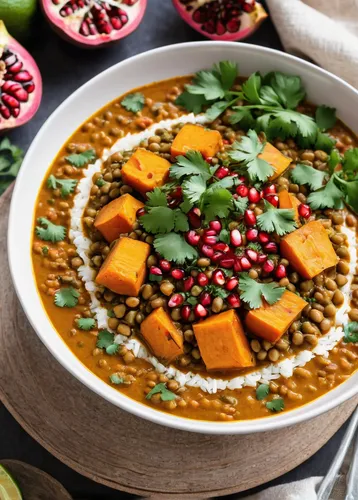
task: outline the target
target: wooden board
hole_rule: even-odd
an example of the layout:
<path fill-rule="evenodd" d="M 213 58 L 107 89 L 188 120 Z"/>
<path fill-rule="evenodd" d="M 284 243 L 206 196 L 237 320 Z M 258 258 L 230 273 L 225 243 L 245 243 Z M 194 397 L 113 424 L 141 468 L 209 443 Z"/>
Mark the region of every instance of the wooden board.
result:
<path fill-rule="evenodd" d="M 243 436 L 212 436 L 189 433 L 155 425 L 124 412 L 94 394 L 63 369 L 42 344 L 28 323 L 16 297 L 9 274 L 6 252 L 7 213 L 11 192 L 7 191 L 0 201 L 0 260 L 1 276 L 0 301 L 0 399 L 24 429 L 53 455 L 80 473 L 107 486 L 144 496 L 174 500 L 206 498 L 239 492 L 271 480 L 287 472 L 307 459 L 323 446 L 345 421 L 358 403 L 358 397 L 309 422 L 274 432 Z M 274 445 L 275 453 L 270 453 Z"/>

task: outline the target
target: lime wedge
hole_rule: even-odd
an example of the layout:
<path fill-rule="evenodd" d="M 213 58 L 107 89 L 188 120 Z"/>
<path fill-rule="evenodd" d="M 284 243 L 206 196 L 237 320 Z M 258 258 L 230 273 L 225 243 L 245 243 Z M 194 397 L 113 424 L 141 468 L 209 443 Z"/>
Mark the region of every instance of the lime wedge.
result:
<path fill-rule="evenodd" d="M 22 500 L 23 498 L 20 490 L 17 484 L 8 471 L 0 464 L 0 500 Z"/>

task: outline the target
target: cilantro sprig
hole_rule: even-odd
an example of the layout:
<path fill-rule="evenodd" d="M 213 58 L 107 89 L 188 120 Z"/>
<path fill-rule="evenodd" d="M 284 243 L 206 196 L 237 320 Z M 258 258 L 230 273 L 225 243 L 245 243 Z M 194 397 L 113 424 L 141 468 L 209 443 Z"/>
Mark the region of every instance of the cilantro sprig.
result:
<path fill-rule="evenodd" d="M 187 243 L 184 237 L 180 234 L 171 232 L 166 234 L 158 234 L 155 238 L 153 244 L 154 247 L 157 252 L 164 257 L 164 259 L 182 264 L 186 261 L 195 259 L 198 257 L 198 253 L 196 249 Z"/>
<path fill-rule="evenodd" d="M 9 139 L 5 137 L 1 140 L 0 145 L 0 196 L 13 181 L 16 177 L 20 169 L 23 158 L 23 150 L 12 144 Z"/>
<path fill-rule="evenodd" d="M 54 176 L 55 175 L 50 175 L 48 179 L 47 180 L 47 187 L 51 189 L 55 189 L 60 188 L 61 195 L 63 198 L 69 196 L 74 190 L 78 183 L 78 181 L 73 179 L 59 179 Z"/>
<path fill-rule="evenodd" d="M 292 209 L 279 209 L 275 207 L 270 203 L 266 200 L 264 200 L 264 212 L 257 216 L 257 224 L 262 231 L 270 232 L 275 232 L 280 236 L 291 232 L 297 228 L 297 224 L 295 220 L 295 211 Z"/>
<path fill-rule="evenodd" d="M 121 102 L 121 105 L 127 110 L 131 112 L 136 113 L 142 110 L 144 106 L 145 102 L 145 98 L 143 94 L 139 92 L 128 94 L 127 94 Z"/>
<path fill-rule="evenodd" d="M 54 243 L 64 240 L 66 235 L 66 228 L 63 226 L 54 224 L 45 217 L 41 217 L 37 219 L 39 225 L 35 227 L 35 232 L 38 238 L 44 241 L 50 241 Z"/>
<path fill-rule="evenodd" d="M 294 183 L 301 185 L 307 184 L 313 190 L 318 190 L 323 186 L 325 178 L 327 177 L 327 172 L 318 170 L 310 166 L 302 164 L 297 164 L 295 168 L 291 172 L 291 178 Z"/>
<path fill-rule="evenodd" d="M 77 168 L 81 168 L 88 164 L 96 159 L 96 153 L 94 149 L 89 149 L 81 153 L 75 153 L 70 155 L 65 158 L 71 165 Z"/>
<path fill-rule="evenodd" d="M 266 408 L 273 412 L 279 412 L 283 411 L 285 407 L 284 400 L 283 398 L 279 397 L 277 397 L 266 403 Z"/>
<path fill-rule="evenodd" d="M 156 385 L 155 385 L 150 392 L 146 395 L 146 399 L 151 399 L 154 394 L 160 394 L 160 397 L 162 401 L 170 401 L 175 399 L 176 397 L 175 393 L 172 392 L 168 389 L 167 388 L 166 383 L 160 383 Z"/>
<path fill-rule="evenodd" d="M 79 329 L 86 331 L 89 331 L 95 328 L 96 324 L 96 323 L 95 319 L 91 318 L 80 318 L 76 320 L 76 323 Z"/>
<path fill-rule="evenodd" d="M 344 337 L 343 339 L 345 343 L 358 343 L 358 322 L 352 322 L 345 324 L 343 329 L 344 331 Z"/>
<path fill-rule="evenodd" d="M 261 283 L 249 277 L 248 273 L 242 273 L 240 276 L 239 283 L 240 297 L 244 302 L 248 304 L 251 309 L 255 309 L 260 308 L 263 304 L 263 298 L 268 304 L 272 305 L 280 299 L 285 291 L 285 287 L 279 287 L 276 282 L 266 283 Z"/>
<path fill-rule="evenodd" d="M 80 294 L 75 288 L 71 287 L 67 287 L 65 288 L 61 288 L 55 292 L 54 298 L 54 302 L 57 307 L 65 308 L 63 307 L 71 308 L 77 305 Z"/>
<path fill-rule="evenodd" d="M 119 348 L 118 344 L 114 342 L 114 337 L 115 337 L 114 333 L 110 332 L 107 330 L 101 330 L 98 334 L 96 345 L 98 348 L 105 349 L 106 353 L 109 355 L 113 355 L 117 353 Z"/>
<path fill-rule="evenodd" d="M 267 384 L 260 384 L 256 389 L 256 399 L 260 401 L 261 401 L 267 397 L 270 391 L 269 385 Z"/>

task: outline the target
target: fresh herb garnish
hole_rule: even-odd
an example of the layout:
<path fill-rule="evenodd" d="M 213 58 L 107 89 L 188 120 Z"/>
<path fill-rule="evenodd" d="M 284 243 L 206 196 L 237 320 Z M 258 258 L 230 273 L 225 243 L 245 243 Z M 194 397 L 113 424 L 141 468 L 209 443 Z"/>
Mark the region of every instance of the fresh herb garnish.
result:
<path fill-rule="evenodd" d="M 64 240 L 66 235 L 66 228 L 62 226 L 54 224 L 46 218 L 42 217 L 37 219 L 39 226 L 36 226 L 35 231 L 36 235 L 43 241 L 50 241 L 54 243 Z"/>
<path fill-rule="evenodd" d="M 110 332 L 107 330 L 101 330 L 98 334 L 96 346 L 99 348 L 105 349 L 107 354 L 112 355 L 116 354 L 117 353 L 119 348 L 118 344 L 114 342 L 114 333 Z"/>
<path fill-rule="evenodd" d="M 47 184 L 48 188 L 52 189 L 56 189 L 57 187 L 61 188 L 60 192 L 62 197 L 66 197 L 71 194 L 74 190 L 78 183 L 78 181 L 73 179 L 57 179 L 54 175 L 50 175 L 47 181 Z"/>
<path fill-rule="evenodd" d="M 219 297 L 223 299 L 226 299 L 230 292 L 219 286 L 210 284 L 211 285 L 207 285 L 204 290 L 210 294 L 214 297 Z"/>
<path fill-rule="evenodd" d="M 317 107 L 315 114 L 315 119 L 318 126 L 321 131 L 325 131 L 331 128 L 335 125 L 337 119 L 336 116 L 336 109 L 323 105 Z"/>
<path fill-rule="evenodd" d="M 153 192 L 148 194 L 148 199 L 146 207 L 148 212 L 145 215 L 141 216 L 140 221 L 146 231 L 155 234 L 164 233 L 168 233 L 172 231 L 188 231 L 189 227 L 187 216 L 179 209 L 172 209 L 167 206 L 167 200 L 166 196 L 159 188 L 155 188 Z"/>
<path fill-rule="evenodd" d="M 96 327 L 96 321 L 92 318 L 80 318 L 76 320 L 76 323 L 79 329 L 86 331 L 89 331 Z"/>
<path fill-rule="evenodd" d="M 0 195 L 4 192 L 17 176 L 23 160 L 23 150 L 12 144 L 8 138 L 3 138 L 0 143 Z"/>
<path fill-rule="evenodd" d="M 260 308 L 263 304 L 263 299 L 269 304 L 271 305 L 278 301 L 286 290 L 285 286 L 280 288 L 276 282 L 266 283 L 261 283 L 249 277 L 247 273 L 240 274 L 239 282 L 240 298 L 249 305 L 251 309 L 255 309 Z"/>
<path fill-rule="evenodd" d="M 260 384 L 256 389 L 256 399 L 260 401 L 266 398 L 268 395 L 270 391 L 269 385 L 267 384 Z"/>
<path fill-rule="evenodd" d="M 177 163 L 171 166 L 170 171 L 170 176 L 172 179 L 179 180 L 185 176 L 201 176 L 205 181 L 209 180 L 212 176 L 215 170 L 210 167 L 210 166 L 204 159 L 200 152 L 192 150 L 187 152 L 185 156 L 179 156 L 175 159 Z"/>
<path fill-rule="evenodd" d="M 297 164 L 295 168 L 291 172 L 291 178 L 293 182 L 297 184 L 302 185 L 308 184 L 312 190 L 318 190 L 323 186 L 325 178 L 327 177 L 327 172 L 318 170 L 310 166 L 302 164 Z"/>
<path fill-rule="evenodd" d="M 151 399 L 153 395 L 159 393 L 162 401 L 169 401 L 173 400 L 177 397 L 174 393 L 167 389 L 166 383 L 160 383 L 156 385 L 155 386 L 146 396 L 146 399 Z"/>
<path fill-rule="evenodd" d="M 297 226 L 295 219 L 295 211 L 292 209 L 279 209 L 275 207 L 270 203 L 264 199 L 264 212 L 257 216 L 257 223 L 259 227 L 262 231 L 271 232 L 276 232 L 279 236 L 292 232 Z"/>
<path fill-rule="evenodd" d="M 266 403 L 266 408 L 273 412 L 282 412 L 285 406 L 283 398 L 279 398 L 281 397 L 273 399 L 271 401 Z"/>
<path fill-rule="evenodd" d="M 98 187 L 103 187 L 106 183 L 106 181 L 102 178 L 98 178 L 95 183 Z"/>
<path fill-rule="evenodd" d="M 75 153 L 70 155 L 66 157 L 66 160 L 72 165 L 77 168 L 81 168 L 96 159 L 96 153 L 94 149 L 90 149 L 80 153 Z"/>
<path fill-rule="evenodd" d="M 49 247 L 45 246 L 43 246 L 41 250 L 42 250 L 42 255 L 46 256 L 47 254 L 48 256 L 49 251 Z"/>
<path fill-rule="evenodd" d="M 358 341 L 358 322 L 352 322 L 345 324 L 343 329 L 344 331 L 344 339 L 343 339 L 345 343 L 357 343 Z"/>
<path fill-rule="evenodd" d="M 57 307 L 62 307 L 60 308 L 66 307 L 71 308 L 76 306 L 77 305 L 80 294 L 77 290 L 72 287 L 67 287 L 69 288 L 61 288 L 55 292 L 54 298 L 54 302 Z"/>
<path fill-rule="evenodd" d="M 182 235 L 177 233 L 168 233 L 166 234 L 158 234 L 155 238 L 153 244 L 155 250 L 167 260 L 176 262 L 179 264 L 183 264 L 187 260 L 191 260 L 197 258 L 198 254 L 195 248 L 188 244 Z"/>
<path fill-rule="evenodd" d="M 313 210 L 328 208 L 342 209 L 344 205 L 342 199 L 343 195 L 341 190 L 340 190 L 335 183 L 335 176 L 332 176 L 326 185 L 322 188 L 318 190 L 313 192 L 308 196 L 307 201 Z"/>
<path fill-rule="evenodd" d="M 124 383 L 124 379 L 123 378 L 118 376 L 118 374 L 114 373 L 109 376 L 110 382 L 116 385 L 119 385 Z"/>
<path fill-rule="evenodd" d="M 145 98 L 143 94 L 139 92 L 135 92 L 137 93 L 132 93 L 127 95 L 121 102 L 121 105 L 127 110 L 131 112 L 136 113 L 142 110 L 144 106 L 145 102 Z"/>

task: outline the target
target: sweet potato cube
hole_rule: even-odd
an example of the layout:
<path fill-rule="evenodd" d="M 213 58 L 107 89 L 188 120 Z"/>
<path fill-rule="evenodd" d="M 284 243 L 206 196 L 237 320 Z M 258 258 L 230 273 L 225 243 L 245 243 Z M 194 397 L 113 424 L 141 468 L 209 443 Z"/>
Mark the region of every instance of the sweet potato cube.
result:
<path fill-rule="evenodd" d="M 274 172 L 269 178 L 269 180 L 274 180 L 280 176 L 288 167 L 292 161 L 291 159 L 283 155 L 278 149 L 273 146 L 268 142 L 267 142 L 262 152 L 258 156 L 259 158 L 264 160 L 268 163 L 274 168 Z"/>
<path fill-rule="evenodd" d="M 300 224 L 300 219 L 298 209 L 298 207 L 301 203 L 294 194 L 290 193 L 286 190 L 285 190 L 278 192 L 279 204 L 279 208 L 284 209 L 294 209 L 295 213 L 295 220 L 297 224 Z"/>
<path fill-rule="evenodd" d="M 207 158 L 215 156 L 222 146 L 222 138 L 220 132 L 213 130 L 208 130 L 199 125 L 189 124 L 185 124 L 175 138 L 172 144 L 171 151 L 172 156 L 185 155 L 188 151 L 193 150 L 199 151 L 205 158 Z"/>
<path fill-rule="evenodd" d="M 298 316 L 307 304 L 307 302 L 297 295 L 289 291 L 285 291 L 281 298 L 275 303 L 271 305 L 264 303 L 260 308 L 249 311 L 246 317 L 246 324 L 250 331 L 259 337 L 273 343 L 279 340 Z"/>
<path fill-rule="evenodd" d="M 183 336 L 176 328 L 168 313 L 161 307 L 156 309 L 148 316 L 144 320 L 141 324 L 140 330 L 143 337 L 155 356 L 168 363 L 172 361 L 181 354 L 183 354 Z"/>
<path fill-rule="evenodd" d="M 207 319 L 193 325 L 195 335 L 200 351 L 203 360 L 206 366 L 207 370 L 218 370 L 223 371 L 236 370 L 248 367 L 254 366 L 255 362 L 247 339 L 244 332 L 243 327 L 239 318 L 233 310 L 229 310 L 217 315 L 213 315 Z"/>
<path fill-rule="evenodd" d="M 325 228 L 319 221 L 311 221 L 300 228 L 289 234 L 281 240 L 280 248 L 282 256 L 286 258 L 299 274 L 306 279 L 310 279 L 318 275 L 326 269 L 336 265 L 339 260 L 331 243 Z"/>
<path fill-rule="evenodd" d="M 136 220 L 136 214 L 137 210 L 143 207 L 143 203 L 127 193 L 112 201 L 101 209 L 96 218 L 94 225 L 101 233 L 108 242 L 112 242 L 119 237 L 121 233 L 127 233 L 131 231 Z"/>
<path fill-rule="evenodd" d="M 150 245 L 144 242 L 125 237 L 123 237 L 116 243 L 99 270 L 96 279 L 97 283 L 106 287 L 116 293 L 131 296 L 137 296 L 145 278 L 146 272 L 146 261 L 150 253 Z"/>
<path fill-rule="evenodd" d="M 144 149 L 137 149 L 126 164 L 121 168 L 123 182 L 129 185 L 139 192 L 144 195 L 145 193 L 163 185 L 166 181 L 169 175 L 170 162 L 163 158 L 151 152 Z"/>

